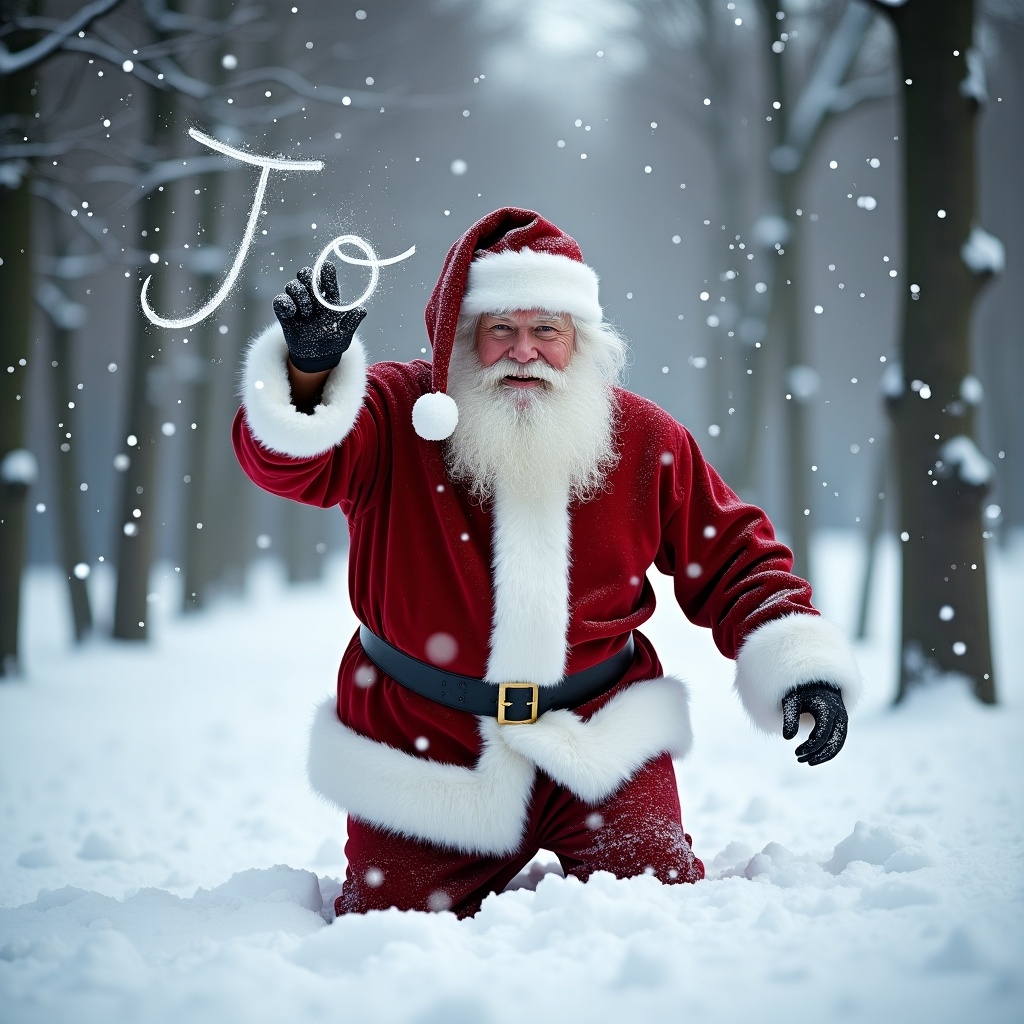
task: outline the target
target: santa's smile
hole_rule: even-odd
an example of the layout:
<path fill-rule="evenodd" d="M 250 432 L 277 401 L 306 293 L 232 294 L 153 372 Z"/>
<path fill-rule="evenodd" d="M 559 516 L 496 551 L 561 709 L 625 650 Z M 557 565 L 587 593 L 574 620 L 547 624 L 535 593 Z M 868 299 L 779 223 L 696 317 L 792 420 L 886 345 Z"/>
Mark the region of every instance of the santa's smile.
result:
<path fill-rule="evenodd" d="M 518 390 L 529 389 L 540 386 L 545 383 L 541 378 L 512 375 L 508 375 L 503 378 L 503 383 L 508 386 Z"/>

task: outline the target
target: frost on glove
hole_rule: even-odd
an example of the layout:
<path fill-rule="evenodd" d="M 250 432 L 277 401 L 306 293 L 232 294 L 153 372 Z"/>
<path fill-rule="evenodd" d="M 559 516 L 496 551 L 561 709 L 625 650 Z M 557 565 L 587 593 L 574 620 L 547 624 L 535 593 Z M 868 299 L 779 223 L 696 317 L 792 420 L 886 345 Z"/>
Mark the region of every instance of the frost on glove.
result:
<path fill-rule="evenodd" d="M 784 739 L 791 740 L 798 734 L 800 716 L 805 713 L 813 716 L 815 724 L 806 741 L 796 748 L 795 754 L 800 762 L 816 765 L 832 759 L 842 748 L 846 738 L 848 726 L 848 717 L 841 691 L 820 681 L 797 686 L 784 697 L 782 702 Z"/>
<path fill-rule="evenodd" d="M 367 313 L 361 306 L 344 312 L 338 312 L 323 305 L 318 301 L 312 287 L 312 269 L 306 266 L 286 285 L 284 293 L 278 294 L 273 301 L 274 311 L 282 328 L 292 364 L 301 372 L 313 373 L 331 369 L 338 365 L 343 354 L 349 347 L 356 330 Z M 320 272 L 319 290 L 327 301 L 336 305 L 340 303 L 335 265 L 326 260 Z"/>

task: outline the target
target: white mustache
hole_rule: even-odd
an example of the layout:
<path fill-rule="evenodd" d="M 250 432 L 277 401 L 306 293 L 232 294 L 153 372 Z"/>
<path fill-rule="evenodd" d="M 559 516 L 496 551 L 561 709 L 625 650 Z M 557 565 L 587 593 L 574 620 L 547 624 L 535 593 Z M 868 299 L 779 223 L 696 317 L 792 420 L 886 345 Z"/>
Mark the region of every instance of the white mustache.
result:
<path fill-rule="evenodd" d="M 541 360 L 537 360 L 528 364 L 523 364 L 506 358 L 488 367 L 481 367 L 481 373 L 485 382 L 491 385 L 500 385 L 506 377 L 514 377 L 522 379 L 538 379 L 559 388 L 565 388 L 565 373 L 554 368 Z"/>

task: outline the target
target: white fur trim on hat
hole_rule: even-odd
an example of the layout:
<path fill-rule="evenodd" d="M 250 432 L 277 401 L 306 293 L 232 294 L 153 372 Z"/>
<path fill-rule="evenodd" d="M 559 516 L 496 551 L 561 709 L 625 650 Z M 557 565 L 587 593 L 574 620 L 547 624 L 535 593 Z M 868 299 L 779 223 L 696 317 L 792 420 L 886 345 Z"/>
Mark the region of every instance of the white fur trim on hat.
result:
<path fill-rule="evenodd" d="M 297 458 L 309 458 L 323 453 L 340 443 L 352 428 L 362 407 L 367 381 L 367 357 L 362 343 L 356 337 L 338 365 L 327 377 L 320 402 L 309 415 L 293 406 L 287 366 L 287 348 L 280 325 L 274 322 L 253 340 L 245 356 L 242 372 L 241 396 L 248 425 L 257 439 L 267 448 L 275 452 Z"/>
<path fill-rule="evenodd" d="M 745 709 L 756 726 L 769 733 L 781 733 L 783 720 L 781 702 L 788 692 L 801 683 L 822 681 L 840 688 L 846 708 L 853 709 L 861 696 L 863 684 L 849 641 L 837 626 L 820 616 L 797 613 L 764 623 L 747 636 L 736 658 L 735 688 Z"/>
<path fill-rule="evenodd" d="M 458 409 L 454 400 L 448 394 L 437 392 L 422 394 L 414 404 L 412 412 L 413 424 L 416 434 L 425 440 L 434 441 L 444 440 L 451 436 L 458 422 Z"/>
<path fill-rule="evenodd" d="M 539 309 L 554 313 L 565 313 L 586 321 L 600 323 L 603 315 L 598 296 L 598 276 L 588 265 L 561 255 L 523 249 L 480 255 L 470 265 L 467 285 L 460 308 L 461 313 L 471 315 L 493 312 Z"/>

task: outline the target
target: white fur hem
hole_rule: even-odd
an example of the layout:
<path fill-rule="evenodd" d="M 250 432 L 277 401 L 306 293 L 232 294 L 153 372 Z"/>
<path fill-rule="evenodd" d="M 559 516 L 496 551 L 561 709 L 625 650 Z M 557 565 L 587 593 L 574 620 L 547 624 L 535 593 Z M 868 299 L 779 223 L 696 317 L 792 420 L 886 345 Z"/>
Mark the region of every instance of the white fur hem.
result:
<path fill-rule="evenodd" d="M 852 709 L 860 699 L 863 683 L 849 642 L 839 627 L 818 615 L 793 614 L 763 624 L 753 631 L 743 643 L 736 660 L 735 688 L 745 709 L 757 727 L 767 732 L 780 733 L 783 723 L 781 701 L 788 692 L 801 683 L 823 681 L 840 688 L 847 709 Z"/>
<path fill-rule="evenodd" d="M 586 803 L 597 804 L 607 798 L 648 761 L 666 751 L 681 760 L 693 746 L 686 685 L 670 676 L 633 684 L 615 696 L 586 723 L 570 710 L 550 710 L 530 726 L 500 725 L 492 719 L 481 720 L 481 731 L 486 740 L 502 743 L 511 750 L 527 759 Z"/>
<path fill-rule="evenodd" d="M 257 439 L 271 451 L 297 458 L 309 458 L 323 453 L 340 443 L 352 428 L 361 408 L 366 391 L 367 359 L 363 344 L 355 338 L 338 367 L 331 371 L 326 381 L 320 404 L 308 415 L 298 411 L 292 403 L 287 367 L 287 349 L 281 327 L 274 322 L 252 341 L 245 357 L 242 374 L 242 400 L 248 425 Z"/>
<path fill-rule="evenodd" d="M 569 711 L 550 711 L 532 725 L 501 726 L 489 719 L 479 719 L 483 749 L 475 768 L 445 764 L 414 756 L 356 733 L 338 720 L 333 696 L 318 706 L 309 736 L 308 775 L 312 788 L 331 804 L 383 829 L 468 853 L 507 855 L 521 843 L 536 767 L 587 803 L 597 804 L 611 795 L 645 763 L 665 751 L 682 758 L 692 744 L 686 687 L 668 678 L 635 683 L 617 695 L 587 723 Z"/>
<path fill-rule="evenodd" d="M 419 758 L 359 734 L 343 725 L 337 717 L 335 699 L 327 699 L 318 707 L 311 731 L 307 773 L 313 789 L 334 805 L 380 828 L 468 853 L 507 854 L 517 849 L 521 841 L 534 777 L 534 766 L 502 744 L 486 745 L 474 769 Z"/>
<path fill-rule="evenodd" d="M 471 315 L 492 312 L 539 309 L 554 313 L 567 313 L 577 318 L 594 323 L 601 323 L 603 313 L 598 300 L 598 278 L 593 269 L 583 263 L 561 255 L 524 249 L 482 255 L 471 263 L 466 288 L 460 308 L 461 313 Z"/>

